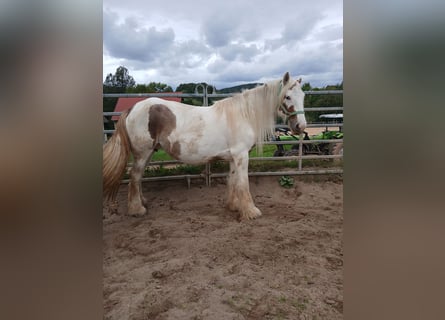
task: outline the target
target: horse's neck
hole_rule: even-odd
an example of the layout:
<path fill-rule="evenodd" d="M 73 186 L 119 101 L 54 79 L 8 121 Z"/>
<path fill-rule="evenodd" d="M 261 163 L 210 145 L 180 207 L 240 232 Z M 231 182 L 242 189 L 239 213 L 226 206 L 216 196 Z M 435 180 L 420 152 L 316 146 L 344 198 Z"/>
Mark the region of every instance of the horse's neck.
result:
<path fill-rule="evenodd" d="M 243 92 L 232 97 L 216 102 L 215 106 L 223 112 L 230 112 L 264 113 L 269 114 L 273 113 L 276 109 L 278 101 L 278 80 Z"/>
<path fill-rule="evenodd" d="M 274 81 L 258 87 L 253 89 L 246 92 L 249 95 L 248 100 L 253 99 L 254 104 L 252 107 L 256 109 L 256 112 L 260 112 L 265 113 L 269 115 L 273 113 L 276 109 L 278 101 L 278 97 L 279 93 L 277 88 L 279 83 Z"/>
<path fill-rule="evenodd" d="M 243 92 L 238 95 L 232 97 L 218 102 L 218 109 L 226 115 L 228 124 L 231 128 L 240 127 L 239 124 L 242 124 L 241 128 L 249 124 L 256 136 L 256 143 L 260 144 L 263 139 L 273 131 L 274 123 L 274 116 L 278 99 L 275 85 L 275 82 L 252 89 Z"/>

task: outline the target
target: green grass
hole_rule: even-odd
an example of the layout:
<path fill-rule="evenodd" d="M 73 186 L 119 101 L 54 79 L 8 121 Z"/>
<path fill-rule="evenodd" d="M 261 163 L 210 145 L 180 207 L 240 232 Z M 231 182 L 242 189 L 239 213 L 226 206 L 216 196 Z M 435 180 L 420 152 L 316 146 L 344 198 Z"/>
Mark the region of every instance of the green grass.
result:
<path fill-rule="evenodd" d="M 277 149 L 275 145 L 264 145 L 263 148 L 263 155 L 258 155 L 256 146 L 250 151 L 249 155 L 251 158 L 254 157 L 261 157 L 259 156 L 266 157 L 272 157 L 274 153 Z M 155 152 L 152 158 L 152 161 L 161 161 L 174 160 L 174 158 L 173 158 L 167 154 L 164 150 L 157 150 L 159 151 Z"/>
<path fill-rule="evenodd" d="M 249 156 L 250 158 L 259 157 L 273 157 L 274 152 L 278 149 L 277 148 L 276 145 L 263 145 L 263 153 L 258 155 L 257 148 L 255 147 L 250 151 Z"/>
<path fill-rule="evenodd" d="M 159 161 L 176 160 L 173 158 L 169 155 L 163 150 L 159 150 L 153 154 L 151 162 L 152 161 Z"/>
<path fill-rule="evenodd" d="M 162 165 L 158 166 L 160 167 L 150 167 L 145 169 L 144 176 L 147 177 L 168 176 L 170 175 L 199 174 L 204 171 L 205 167 L 205 165 L 194 165 L 196 166 L 188 165 L 180 165 L 172 167 L 166 168 Z"/>

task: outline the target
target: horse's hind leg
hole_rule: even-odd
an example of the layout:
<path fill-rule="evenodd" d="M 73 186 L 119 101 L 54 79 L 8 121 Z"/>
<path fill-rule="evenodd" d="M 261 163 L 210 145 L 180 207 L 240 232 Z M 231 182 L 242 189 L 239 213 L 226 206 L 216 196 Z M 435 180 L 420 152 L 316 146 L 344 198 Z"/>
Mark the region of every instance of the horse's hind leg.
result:
<path fill-rule="evenodd" d="M 130 174 L 130 180 L 128 192 L 128 215 L 138 216 L 146 214 L 147 210 L 146 208 L 147 202 L 145 198 L 142 194 L 142 188 L 141 179 L 145 168 L 148 161 L 151 157 L 153 153 L 153 149 L 148 149 L 141 152 L 134 152 L 134 159 L 132 168 Z"/>

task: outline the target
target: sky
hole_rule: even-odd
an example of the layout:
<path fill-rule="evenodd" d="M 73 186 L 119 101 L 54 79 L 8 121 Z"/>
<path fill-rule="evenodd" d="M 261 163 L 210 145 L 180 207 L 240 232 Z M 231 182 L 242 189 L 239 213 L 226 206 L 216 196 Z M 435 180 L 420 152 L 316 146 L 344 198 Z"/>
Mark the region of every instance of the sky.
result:
<path fill-rule="evenodd" d="M 315 0 L 311 1 L 283 0 L 227 0 L 223 1 L 193 0 L 188 1 L 180 0 L 155 1 L 145 0 L 103 0 L 103 80 L 110 73 L 114 74 L 118 66 L 125 66 L 138 84 L 154 82 L 165 83 L 175 89 L 180 83 L 205 82 L 219 89 L 252 82 L 264 82 L 281 78 L 288 70 L 293 78 L 301 77 L 305 83 L 309 82 L 313 88 L 343 82 L 343 2 L 339 0 Z"/>

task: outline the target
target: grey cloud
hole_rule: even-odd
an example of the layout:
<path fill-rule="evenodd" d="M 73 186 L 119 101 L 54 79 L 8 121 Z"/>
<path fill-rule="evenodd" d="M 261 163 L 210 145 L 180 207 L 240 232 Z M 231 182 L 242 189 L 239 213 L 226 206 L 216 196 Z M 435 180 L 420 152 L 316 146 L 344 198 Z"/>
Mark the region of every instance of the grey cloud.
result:
<path fill-rule="evenodd" d="M 286 46 L 291 47 L 308 36 L 318 22 L 323 18 L 323 14 L 314 10 L 309 12 L 301 12 L 300 14 L 285 22 L 280 37 L 269 39 L 265 41 L 265 47 L 270 50 L 276 50 L 282 46 Z"/>
<path fill-rule="evenodd" d="M 229 5 L 225 2 L 220 2 L 210 5 L 206 1 L 202 0 L 191 5 L 187 2 L 176 0 L 155 7 L 146 2 L 132 0 L 131 4 L 138 8 L 134 13 L 141 20 L 127 19 L 118 23 L 118 18 L 111 10 L 125 16 L 131 16 L 131 8 L 126 4 L 116 0 L 106 0 L 104 13 L 104 50 L 111 57 L 117 59 L 131 71 L 148 69 L 156 74 L 156 81 L 164 79 L 165 83 L 205 81 L 216 85 L 220 88 L 246 82 L 256 82 L 279 78 L 288 70 L 294 76 L 303 76 L 303 81 L 310 79 L 312 85 L 317 85 L 316 81 L 342 78 L 342 26 L 335 17 L 341 17 L 342 8 L 341 0 L 317 0 L 311 3 L 291 2 L 284 0 L 273 2 L 262 0 L 234 1 Z M 181 30 L 183 21 L 193 28 Z M 327 21 L 333 24 L 322 28 L 317 27 Z M 166 21 L 155 26 L 154 22 Z"/>
<path fill-rule="evenodd" d="M 261 50 L 257 46 L 253 44 L 249 45 L 239 44 L 230 44 L 219 51 L 221 55 L 225 60 L 229 61 L 233 61 L 237 60 L 245 62 L 251 62 L 257 55 L 261 53 Z"/>
<path fill-rule="evenodd" d="M 319 41 L 333 41 L 338 40 L 343 38 L 343 26 L 341 25 L 329 25 L 324 27 L 316 34 L 313 36 Z"/>
<path fill-rule="evenodd" d="M 211 73 L 212 74 L 218 74 L 224 70 L 227 67 L 228 63 L 228 62 L 222 59 L 218 59 L 214 61 L 207 66 L 207 71 Z"/>
<path fill-rule="evenodd" d="M 177 44 L 176 43 L 173 49 L 165 55 L 165 60 L 174 63 L 176 67 L 189 69 L 198 67 L 203 66 L 206 62 L 211 53 L 211 50 L 203 44 L 198 42 L 199 41 L 192 40 Z"/>
<path fill-rule="evenodd" d="M 230 19 L 226 16 L 219 14 L 213 14 L 207 18 L 204 22 L 202 26 L 202 32 L 207 43 L 211 46 L 216 48 L 221 47 L 228 45 L 232 37 L 238 26 L 238 22 L 235 21 L 235 19 Z"/>
<path fill-rule="evenodd" d="M 201 32 L 207 44 L 214 48 L 219 48 L 224 47 L 234 42 L 251 42 L 260 40 L 265 27 L 258 25 L 265 22 L 258 17 L 255 17 L 253 8 L 246 7 L 246 4 L 240 3 L 230 7 L 226 7 L 215 11 L 205 16 L 201 25 Z"/>
<path fill-rule="evenodd" d="M 271 64 L 259 64 L 255 63 L 235 62 L 228 62 L 221 59 L 214 63 L 211 67 L 209 65 L 209 71 L 213 73 L 213 77 L 216 81 L 221 83 L 238 82 L 253 82 L 262 77 L 266 74 L 269 73 L 272 66 Z"/>
<path fill-rule="evenodd" d="M 193 40 L 182 43 L 176 43 L 171 46 L 170 50 L 160 53 L 159 57 L 150 62 L 133 60 L 127 60 L 123 63 L 131 70 L 156 69 L 158 74 L 164 76 L 171 76 L 177 78 L 179 74 L 186 74 L 190 72 L 195 73 L 199 69 L 203 67 L 207 62 L 211 52 L 207 47 L 196 41 Z"/>
<path fill-rule="evenodd" d="M 158 30 L 154 27 L 146 28 L 140 28 L 136 20 L 129 18 L 125 19 L 124 23 L 118 24 L 116 14 L 104 11 L 104 31 L 103 36 L 104 46 L 110 55 L 125 59 L 148 62 L 153 61 L 164 52 L 169 50 L 173 44 L 175 37 L 174 31 L 170 28 L 163 30 Z"/>
<path fill-rule="evenodd" d="M 201 42 L 194 40 L 191 40 L 180 43 L 178 46 L 178 53 L 186 54 L 190 54 L 207 55 L 211 53 L 211 50 Z"/>
<path fill-rule="evenodd" d="M 222 59 L 217 61 L 209 67 L 209 72 L 212 72 L 215 82 L 223 87 L 226 83 L 241 82 L 256 82 L 264 77 L 270 79 L 278 79 L 288 70 L 293 77 L 303 77 L 303 82 L 311 82 L 312 85 L 319 86 L 340 82 L 342 78 L 342 68 L 343 64 L 342 47 L 335 43 L 329 43 L 327 44 L 321 44 L 315 47 L 313 46 L 304 50 L 294 51 L 290 51 L 284 48 L 278 50 L 262 56 L 256 61 L 251 63 L 241 62 L 228 62 Z"/>

